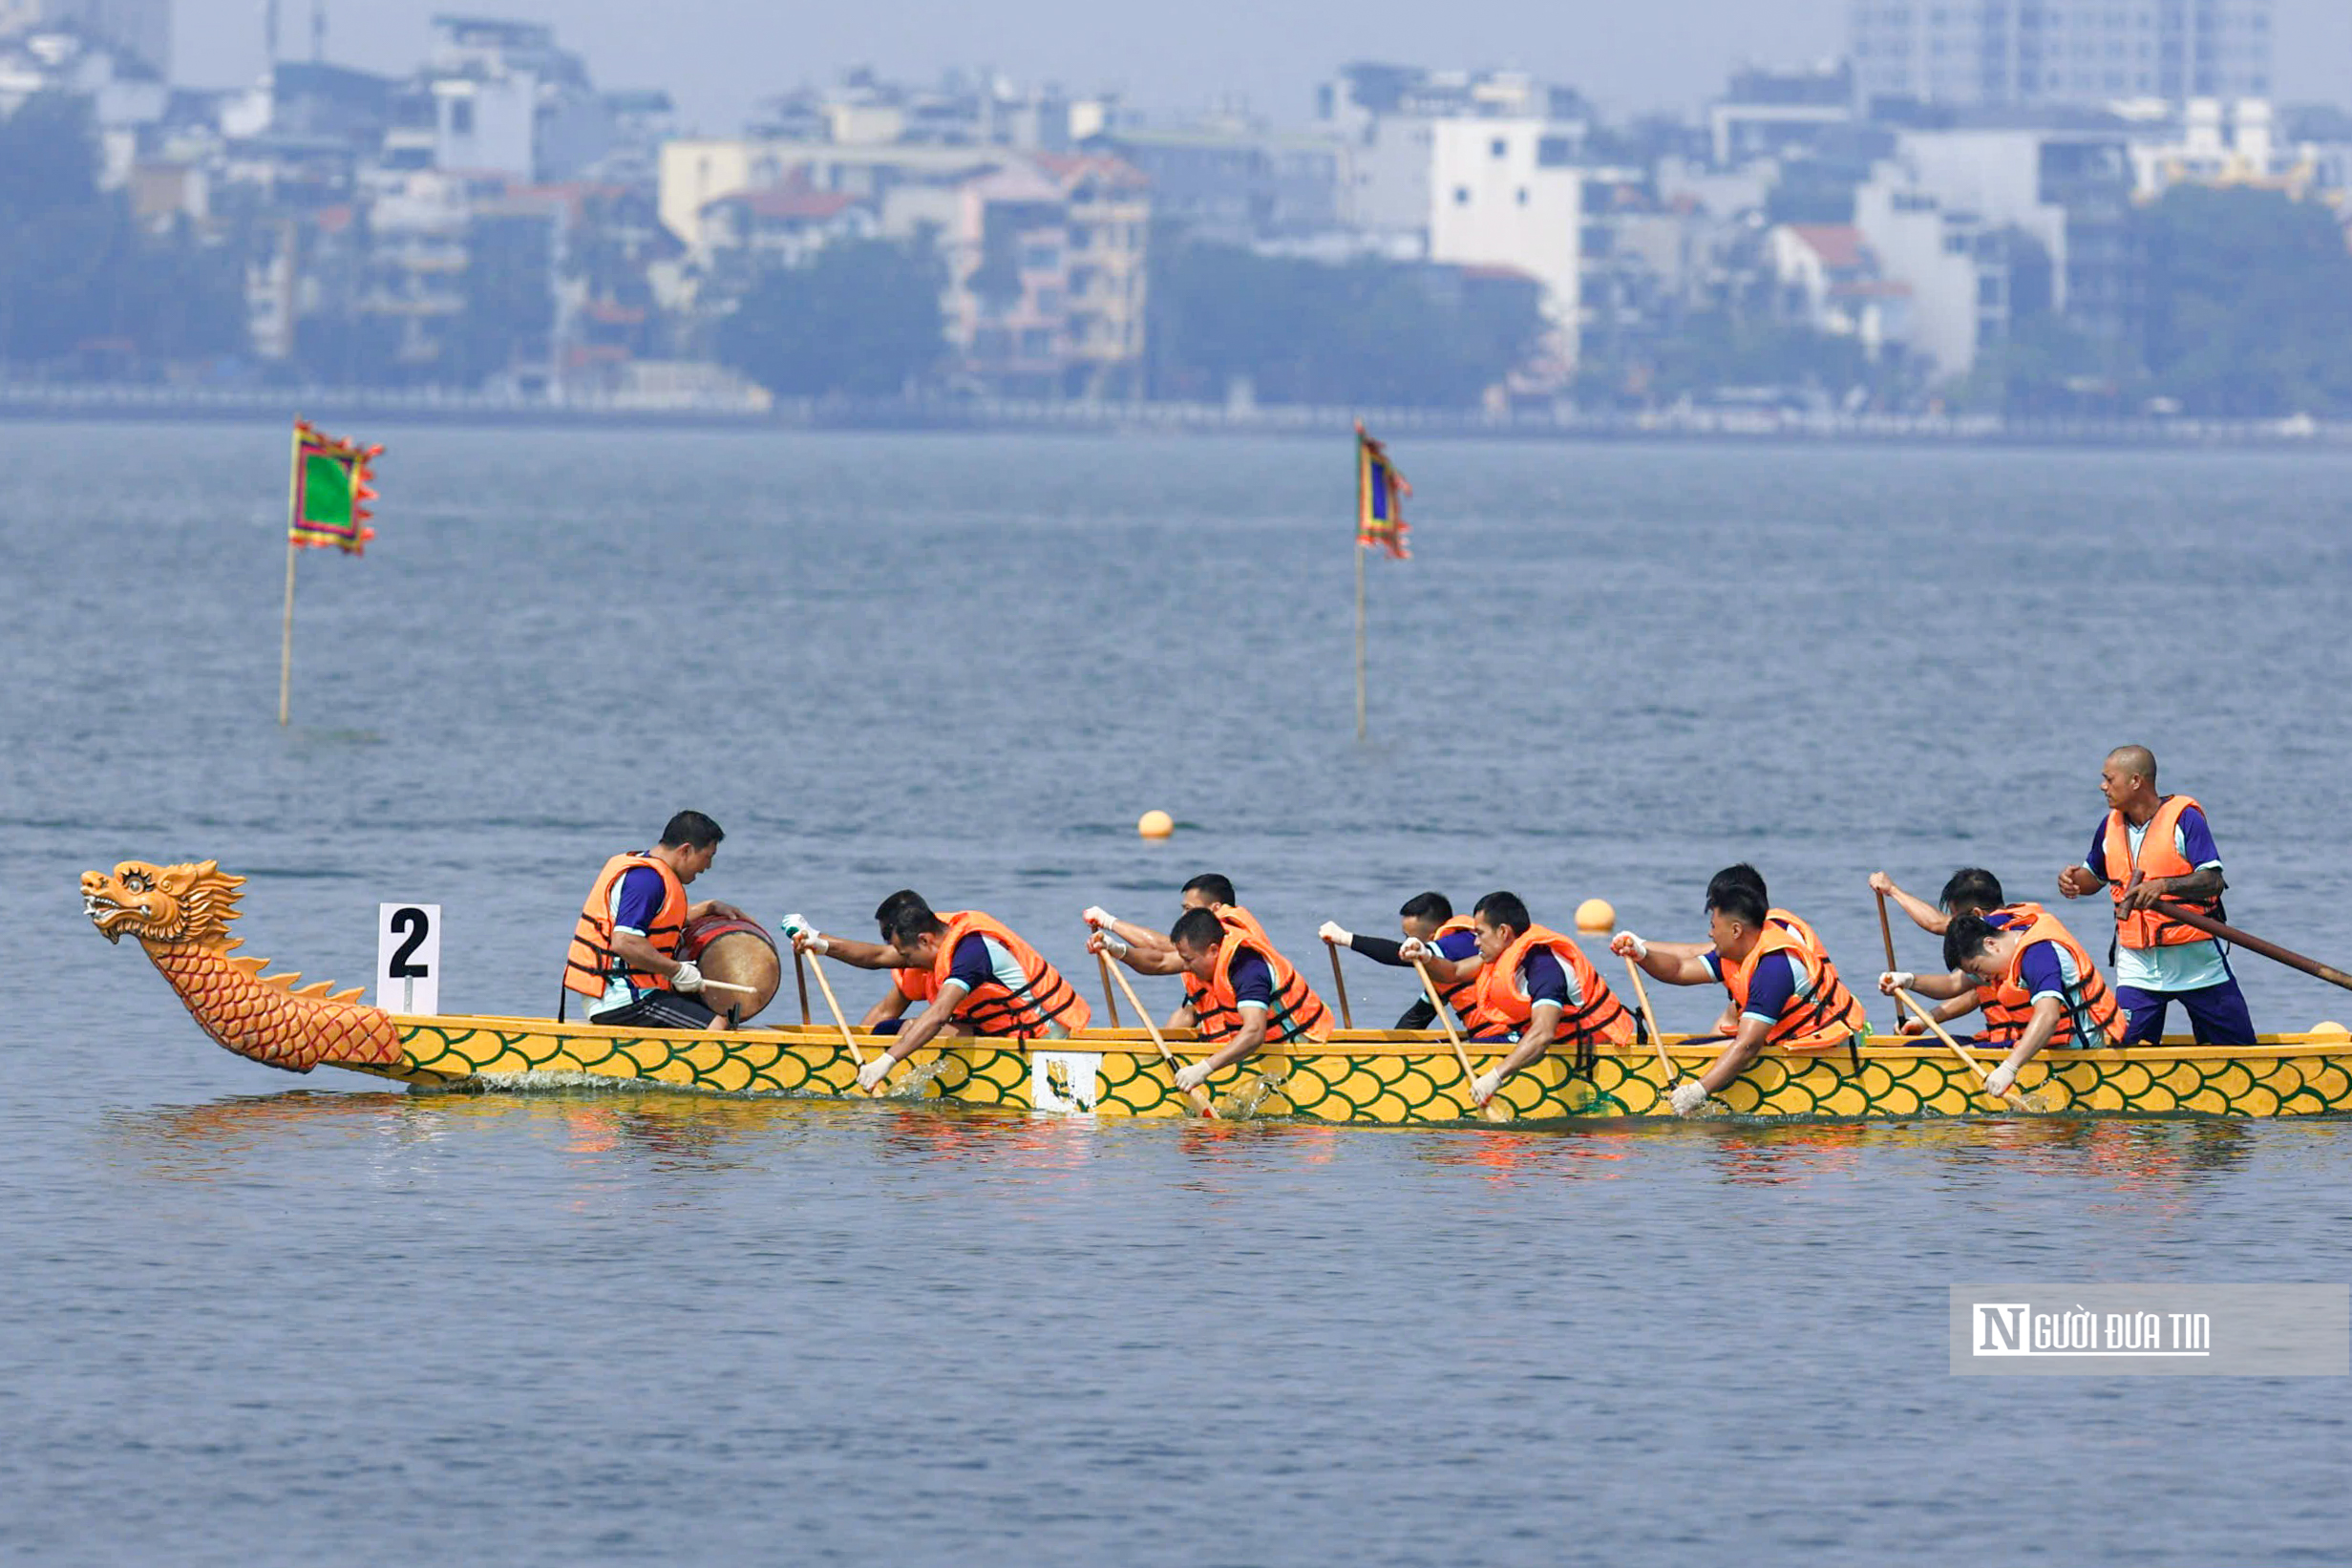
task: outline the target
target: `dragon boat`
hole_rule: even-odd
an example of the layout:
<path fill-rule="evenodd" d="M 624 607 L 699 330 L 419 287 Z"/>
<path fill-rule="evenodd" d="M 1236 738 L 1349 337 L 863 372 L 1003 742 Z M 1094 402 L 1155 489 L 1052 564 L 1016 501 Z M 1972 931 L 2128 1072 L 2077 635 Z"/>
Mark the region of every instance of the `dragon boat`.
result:
<path fill-rule="evenodd" d="M 858 1055 L 885 1049 L 889 1039 L 813 1024 L 696 1031 L 608 1028 L 540 1018 L 394 1014 L 323 983 L 297 988 L 298 974 L 270 975 L 228 935 L 244 881 L 209 861 L 163 866 L 129 861 L 81 879 L 86 913 L 109 941 L 136 938 L 207 1035 L 236 1054 L 292 1072 L 333 1067 L 418 1086 L 481 1089 L 629 1085 L 722 1093 L 855 1097 Z M 2172 1040 L 2156 1048 L 2046 1052 L 2026 1067 L 2017 1085 L 2041 1111 L 2066 1115 L 2263 1117 L 2352 1113 L 2352 1038 L 2338 1025 L 2261 1039 L 2255 1047 L 2203 1048 Z M 1438 1031 L 1345 1030 L 1324 1041 L 1270 1047 L 1210 1083 L 1220 1113 L 1372 1124 L 1487 1124 L 1473 1111 L 1468 1078 L 1450 1040 Z M 1152 1038 L 1140 1029 L 1108 1028 L 1040 1042 L 956 1037 L 912 1054 L 884 1091 L 1028 1112 L 1174 1118 L 1195 1113 Z M 1940 1043 L 1890 1035 L 1829 1054 L 1769 1050 L 1718 1098 L 1742 1117 L 1882 1120 L 2001 1113 L 1969 1067 Z M 1666 1035 L 1660 1046 L 1601 1047 L 1585 1069 L 1557 1051 L 1507 1081 L 1494 1101 L 1518 1123 L 1671 1115 L 1666 1060 L 1695 1074 L 1723 1044 Z M 1501 1047 L 1470 1042 L 1473 1069 L 1494 1065 Z M 1186 1030 L 1165 1032 L 1179 1057 L 1203 1050 Z"/>

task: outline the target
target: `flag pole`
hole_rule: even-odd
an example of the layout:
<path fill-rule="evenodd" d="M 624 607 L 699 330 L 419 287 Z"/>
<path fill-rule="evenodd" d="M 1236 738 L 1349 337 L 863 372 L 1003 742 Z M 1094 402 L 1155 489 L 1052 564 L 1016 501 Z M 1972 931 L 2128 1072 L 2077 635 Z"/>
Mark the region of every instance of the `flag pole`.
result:
<path fill-rule="evenodd" d="M 281 728 L 287 727 L 289 715 L 291 644 L 296 576 L 296 530 L 299 520 L 302 436 L 301 423 L 298 419 L 293 432 L 290 462 L 286 581 L 282 633 L 281 683 L 278 718 Z"/>
<path fill-rule="evenodd" d="M 1355 547 L 1355 739 L 1365 738 L 1365 540 L 1357 540 Z"/>

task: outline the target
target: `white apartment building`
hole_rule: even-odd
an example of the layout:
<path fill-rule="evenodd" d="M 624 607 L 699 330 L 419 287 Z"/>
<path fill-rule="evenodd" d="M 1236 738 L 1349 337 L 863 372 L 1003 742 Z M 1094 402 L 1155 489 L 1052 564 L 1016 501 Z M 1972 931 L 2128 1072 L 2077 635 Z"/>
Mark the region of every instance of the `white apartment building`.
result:
<path fill-rule="evenodd" d="M 0 0 L 0 40 L 42 30 L 72 30 L 110 48 L 127 53 L 159 79 L 169 79 L 171 66 L 172 0 Z"/>
<path fill-rule="evenodd" d="M 1580 129 L 1541 118 L 1449 118 L 1430 121 L 1430 203 L 1426 213 L 1430 259 L 1438 263 L 1509 267 L 1536 279 L 1544 287 L 1544 311 L 1554 329 L 1556 353 L 1562 362 L 1573 365 L 1578 350 L 1585 169 L 1578 158 Z"/>
<path fill-rule="evenodd" d="M 2150 96 L 2176 103 L 2195 96 L 2267 96 L 2271 91 L 2273 0 L 1852 0 L 1850 45 L 1857 96 L 1865 103 L 1883 96 L 1951 105 L 2099 104 Z"/>

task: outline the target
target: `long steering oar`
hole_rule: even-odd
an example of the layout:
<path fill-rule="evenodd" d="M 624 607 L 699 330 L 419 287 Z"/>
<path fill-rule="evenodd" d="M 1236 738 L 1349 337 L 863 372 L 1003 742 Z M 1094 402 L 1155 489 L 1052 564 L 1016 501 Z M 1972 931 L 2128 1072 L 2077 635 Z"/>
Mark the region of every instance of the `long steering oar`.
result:
<path fill-rule="evenodd" d="M 1976 1073 L 1989 1096 L 1990 1073 L 1973 1054 L 1934 1017 L 1933 1012 L 1909 991 L 1897 987 L 1894 994 L 1901 1005 L 1907 1005 L 1915 1014 Z M 2044 1104 L 2022 1093 L 2013 1086 L 2002 1098 L 2016 1110 L 2038 1112 L 2047 1109 Z"/>
<path fill-rule="evenodd" d="M 1451 1016 L 1436 986 L 1425 960 L 1413 960 L 1427 996 L 1447 1036 L 1464 1074 L 1465 1086 L 1475 1103 L 1475 1072 Z M 1514 1119 L 1508 1107 L 1497 1105 L 1491 1096 L 1481 1109 L 1487 1120 L 1498 1122 Z"/>
<path fill-rule="evenodd" d="M 1878 921 L 1880 924 L 1888 970 L 1896 971 L 1898 966 L 1887 908 L 1887 898 L 1885 893 L 1873 889 L 1876 897 Z M 1902 1006 L 1896 1002 L 1895 1033 L 1899 1036 L 1901 1031 Z"/>
<path fill-rule="evenodd" d="M 857 1067 L 862 1071 L 866 1062 L 856 1041 L 818 956 L 812 950 L 807 956 L 810 969 L 814 972 L 844 1042 Z M 881 1085 L 877 1083 L 876 1091 L 879 1091 Z"/>
<path fill-rule="evenodd" d="M 1326 939 L 1326 947 L 1330 962 L 1343 1018 L 1344 1027 L 1350 1029 L 1354 1028 L 1343 969 L 1336 943 Z"/>
<path fill-rule="evenodd" d="M 2160 898 L 2154 902 L 2157 909 L 2173 919 L 2288 966 L 2347 989 L 2352 989 L 2352 974 L 2311 959 L 2197 912 L 2170 900 Z"/>
<path fill-rule="evenodd" d="M 1105 963 L 1106 974 L 1116 980 L 1173 1074 L 1180 1070 L 1180 1066 L 1151 1015 L 1121 970 Z M 1218 1119 L 1213 1100 L 1204 1089 L 1197 1088 L 1190 1091 L 1190 1099 L 1202 1115 L 1210 1119 Z"/>

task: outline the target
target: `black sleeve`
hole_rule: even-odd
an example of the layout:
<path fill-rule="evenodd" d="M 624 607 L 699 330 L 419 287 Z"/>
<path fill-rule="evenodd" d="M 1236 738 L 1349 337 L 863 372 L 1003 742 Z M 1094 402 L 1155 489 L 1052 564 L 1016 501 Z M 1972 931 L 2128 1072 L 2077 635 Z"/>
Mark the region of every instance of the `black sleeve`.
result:
<path fill-rule="evenodd" d="M 1354 936 L 1350 943 L 1351 950 L 1383 964 L 1399 967 L 1410 967 L 1401 957 L 1400 942 L 1359 934 Z"/>
<path fill-rule="evenodd" d="M 1426 997 L 1414 1002 L 1398 1019 L 1393 1028 L 1400 1030 L 1422 1030 L 1431 1028 L 1436 1023 L 1435 1010 Z"/>

